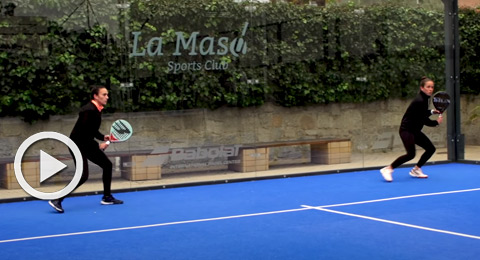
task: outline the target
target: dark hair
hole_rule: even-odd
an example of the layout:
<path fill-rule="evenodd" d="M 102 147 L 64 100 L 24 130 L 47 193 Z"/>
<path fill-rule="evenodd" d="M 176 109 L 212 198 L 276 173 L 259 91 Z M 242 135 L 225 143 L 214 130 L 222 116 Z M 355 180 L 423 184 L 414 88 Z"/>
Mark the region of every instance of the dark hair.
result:
<path fill-rule="evenodd" d="M 94 95 L 98 95 L 100 89 L 105 88 L 106 88 L 105 86 L 101 85 L 92 85 L 91 88 L 91 97 L 93 100 L 94 96 Z"/>
<path fill-rule="evenodd" d="M 425 76 L 423 76 L 420 81 L 420 84 L 418 84 L 422 87 L 424 87 L 427 82 L 432 81 L 433 83 L 433 80 Z"/>

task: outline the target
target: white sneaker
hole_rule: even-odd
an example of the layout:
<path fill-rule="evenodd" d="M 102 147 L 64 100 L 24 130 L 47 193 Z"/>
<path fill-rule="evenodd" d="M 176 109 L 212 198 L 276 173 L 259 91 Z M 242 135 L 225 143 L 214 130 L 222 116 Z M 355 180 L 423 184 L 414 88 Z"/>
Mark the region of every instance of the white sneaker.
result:
<path fill-rule="evenodd" d="M 409 174 L 413 177 L 418 178 L 428 178 L 428 175 L 424 174 L 422 170 L 420 169 L 422 168 L 415 169 L 414 167 L 410 172 Z"/>
<path fill-rule="evenodd" d="M 394 181 L 393 180 L 392 176 L 393 170 L 393 169 L 386 167 L 385 167 L 380 170 L 380 171 L 382 175 L 385 180 L 385 181 L 390 182 Z"/>

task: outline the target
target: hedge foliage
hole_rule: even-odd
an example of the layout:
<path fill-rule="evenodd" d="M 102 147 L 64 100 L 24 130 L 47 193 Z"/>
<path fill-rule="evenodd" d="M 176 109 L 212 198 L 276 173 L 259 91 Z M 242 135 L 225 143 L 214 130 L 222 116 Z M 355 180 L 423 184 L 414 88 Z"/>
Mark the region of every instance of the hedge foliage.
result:
<path fill-rule="evenodd" d="M 203 108 L 214 109 L 223 106 L 245 107 L 258 106 L 270 101 L 286 107 L 335 102 L 365 102 L 411 96 L 418 91 L 418 80 L 424 75 L 434 78 L 438 89 L 443 89 L 445 62 L 443 12 L 399 5 L 392 2 L 362 7 L 354 4 L 330 5 L 324 8 L 305 5 L 236 3 L 232 0 L 160 0 L 156 1 L 130 0 L 128 9 L 112 8 L 107 0 L 83 1 L 81 5 L 55 0 L 26 0 L 23 7 L 32 9 L 30 15 L 41 16 L 43 12 L 51 13 L 44 33 L 29 34 L 0 35 L 0 116 L 20 116 L 29 121 L 47 118 L 51 115 L 71 113 L 88 99 L 89 84 L 105 84 L 110 88 L 111 98 L 108 111 L 146 111 Z M 197 55 L 174 57 L 178 63 L 204 62 L 209 59 L 229 67 L 225 70 L 188 70 L 175 73 L 169 71 L 168 62 L 172 60 L 175 32 L 183 32 L 187 38 L 194 31 L 200 31 L 199 39 L 208 36 L 218 38 L 224 36 L 243 40 L 248 46 L 246 54 L 237 57 L 231 54 L 207 57 Z M 480 37 L 479 14 L 471 10 L 462 10 L 460 15 L 462 52 L 461 63 L 462 72 L 461 85 L 464 93 L 478 94 L 480 90 L 476 83 L 480 74 L 477 42 Z M 150 37 L 163 37 L 165 52 L 164 56 L 144 57 L 129 57 L 132 50 L 132 33 L 142 31 L 140 51 Z M 8 18 L 1 18 L 0 29 L 10 27 Z M 239 37 L 246 22 L 249 27 L 244 37 Z M 43 8 L 34 12 L 40 3 Z"/>

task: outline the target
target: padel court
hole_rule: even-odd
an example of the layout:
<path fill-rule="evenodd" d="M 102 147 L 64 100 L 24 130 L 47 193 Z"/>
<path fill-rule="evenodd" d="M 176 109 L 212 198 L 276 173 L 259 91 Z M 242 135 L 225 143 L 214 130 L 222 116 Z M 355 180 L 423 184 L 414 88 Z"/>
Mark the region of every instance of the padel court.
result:
<path fill-rule="evenodd" d="M 480 165 L 451 163 L 423 166 L 424 173 L 429 174 L 429 179 L 414 179 L 408 175 L 409 167 L 395 170 L 393 183 L 385 183 L 377 169 L 344 173 L 276 179 L 121 193 L 115 193 L 116 197 L 125 201 L 124 205 L 100 206 L 101 195 L 83 196 L 67 198 L 63 204 L 66 213 L 58 214 L 44 201 L 31 201 L 0 204 L 0 259 L 437 259 L 478 259 L 480 252 Z"/>

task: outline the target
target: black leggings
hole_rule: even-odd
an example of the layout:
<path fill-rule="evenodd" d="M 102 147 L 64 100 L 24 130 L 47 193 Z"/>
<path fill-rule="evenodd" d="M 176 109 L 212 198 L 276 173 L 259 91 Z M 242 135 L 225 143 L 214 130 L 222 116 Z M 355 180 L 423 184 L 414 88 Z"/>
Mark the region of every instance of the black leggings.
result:
<path fill-rule="evenodd" d="M 416 154 L 416 149 L 415 145 L 418 145 L 426 150 L 422 155 L 417 164 L 418 167 L 422 167 L 431 157 L 435 153 L 436 149 L 432 143 L 429 139 L 424 133 L 420 132 L 416 133 L 412 133 L 408 131 L 400 131 L 400 136 L 401 138 L 407 153 L 399 157 L 391 164 L 392 168 L 395 168 L 410 160 L 414 159 Z"/>
<path fill-rule="evenodd" d="M 75 188 L 76 189 L 86 182 L 88 180 L 89 176 L 88 160 L 99 166 L 103 169 L 103 176 L 102 176 L 104 192 L 104 196 L 111 195 L 112 167 L 112 162 L 108 158 L 105 153 L 98 148 L 96 149 L 84 149 L 80 148 L 81 153 L 83 161 L 83 171 L 82 176 L 79 183 Z M 75 158 L 71 150 L 70 152 L 74 159 L 75 165 L 76 163 Z"/>

